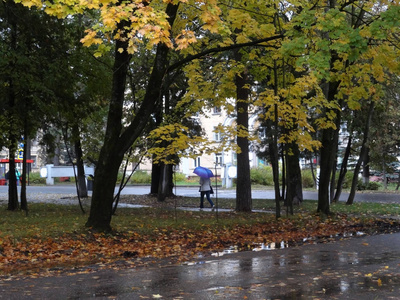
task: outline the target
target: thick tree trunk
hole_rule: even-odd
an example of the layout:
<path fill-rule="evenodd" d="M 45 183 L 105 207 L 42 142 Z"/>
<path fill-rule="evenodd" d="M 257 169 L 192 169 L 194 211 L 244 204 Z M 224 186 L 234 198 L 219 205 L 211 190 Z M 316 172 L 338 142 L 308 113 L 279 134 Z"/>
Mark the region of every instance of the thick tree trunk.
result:
<path fill-rule="evenodd" d="M 286 201 L 289 213 L 293 216 L 293 204 L 299 205 L 303 200 L 301 171 L 299 163 L 300 153 L 297 144 L 293 143 L 290 146 L 291 150 L 289 151 L 294 155 L 286 154 L 287 183 L 287 188 Z"/>
<path fill-rule="evenodd" d="M 153 195 L 157 195 L 158 193 L 159 186 L 160 182 L 161 174 L 162 167 L 160 163 L 153 163 L 152 165 L 151 182 L 151 186 L 150 193 Z"/>
<path fill-rule="evenodd" d="M 161 174 L 159 182 L 158 197 L 158 201 L 163 201 L 168 197 L 172 196 L 173 194 L 173 165 L 169 164 L 168 165 L 164 164 L 162 164 L 161 170 L 160 174 Z"/>
<path fill-rule="evenodd" d="M 90 213 L 86 226 L 91 227 L 94 231 L 105 232 L 111 231 L 111 225 L 110 225 L 112 214 L 114 193 L 120 164 L 121 164 L 123 157 L 115 155 L 112 153 L 104 153 L 98 158 L 100 158 L 95 172 L 93 184 L 93 192 Z"/>
<path fill-rule="evenodd" d="M 107 122 L 104 144 L 100 152 L 98 163 L 96 166 L 94 177 L 92 199 L 90 213 L 86 226 L 91 227 L 97 231 L 111 231 L 110 225 L 112 213 L 112 207 L 115 187 L 119 169 L 123 159 L 124 152 L 120 152 L 119 146 L 122 127 L 121 123 L 122 117 L 124 97 L 128 67 L 131 57 L 126 51 L 118 52 L 118 48 L 127 49 L 127 41 L 117 41 L 115 48 L 115 58 L 113 70 L 113 76 L 112 91 Z M 121 22 L 117 26 L 122 30 L 126 22 Z"/>
<path fill-rule="evenodd" d="M 318 195 L 318 204 L 317 211 L 327 215 L 330 214 L 330 191 L 331 177 L 333 172 L 334 162 L 336 155 L 336 148 L 338 135 L 334 128 L 326 128 L 322 130 L 322 134 L 320 156 L 320 173 Z M 329 102 L 334 102 L 337 92 L 339 86 L 339 82 L 328 82 L 321 85 L 326 98 Z M 340 124 L 340 112 L 330 109 L 325 113 L 336 113 L 336 120 L 335 124 Z M 331 67 L 333 68 L 334 62 L 339 59 L 333 50 L 331 60 Z M 335 129 L 339 131 L 339 128 Z"/>
<path fill-rule="evenodd" d="M 160 98 L 160 93 L 167 67 L 168 55 L 169 50 L 167 46 L 162 44 L 158 45 L 151 74 L 149 80 L 143 101 L 135 117 L 127 128 L 122 132 L 122 117 L 125 87 L 128 67 L 131 57 L 126 50 L 120 52 L 119 49 L 127 49 L 128 43 L 128 38 L 123 41 L 117 40 L 115 47 L 115 57 L 111 97 L 104 143 L 100 152 L 99 161 L 95 171 L 94 184 L 90 214 L 86 226 L 91 227 L 96 231 L 111 231 L 111 223 L 113 197 L 114 191 L 119 169 L 125 153 L 142 133 L 149 120 L 150 115 L 155 112 L 156 103 Z M 176 16 L 178 5 L 168 4 L 166 10 L 168 16 L 170 25 L 172 26 Z M 125 22 L 120 22 L 117 29 L 124 33 Z"/>
<path fill-rule="evenodd" d="M 9 176 L 8 199 L 8 209 L 13 211 L 19 209 L 18 194 L 17 186 L 16 182 L 15 165 L 15 155 L 17 148 L 18 137 L 15 135 L 13 126 L 16 122 L 14 114 L 15 114 L 16 102 L 16 97 L 14 88 L 14 84 L 12 76 L 8 76 L 7 81 L 4 85 L 6 89 L 6 100 L 5 102 L 8 107 L 8 111 L 6 116 L 6 120 L 8 121 L 8 136 L 9 164 Z M 9 28 L 11 36 L 10 42 L 10 46 L 13 51 L 16 51 L 17 47 L 17 25 L 15 17 L 16 17 L 12 10 L 14 7 L 15 3 L 11 2 L 7 4 L 12 7 L 5 7 L 10 9 L 9 14 L 10 26 Z M 11 61 L 8 67 L 10 70 L 14 70 L 14 63 L 15 62 Z"/>
<path fill-rule="evenodd" d="M 327 215 L 330 213 L 329 192 L 330 182 L 332 171 L 333 148 L 332 150 L 333 142 L 333 129 L 329 128 L 323 130 L 322 135 L 322 146 L 320 156 L 320 173 L 318 193 L 318 206 L 317 211 Z"/>
<path fill-rule="evenodd" d="M 155 163 L 155 157 L 153 156 L 152 170 L 151 177 L 151 185 L 150 194 L 154 195 L 158 194 L 161 177 L 162 166 L 160 162 Z M 163 117 L 163 111 L 161 108 L 154 114 L 155 122 L 155 127 L 157 127 L 162 123 Z"/>
<path fill-rule="evenodd" d="M 14 211 L 19 209 L 18 193 L 17 184 L 16 174 L 15 157 L 15 148 L 9 148 L 9 173 L 8 200 L 8 210 Z"/>
<path fill-rule="evenodd" d="M 249 120 L 248 111 L 249 91 L 246 86 L 247 82 L 247 74 L 243 71 L 241 74 L 236 76 L 236 83 L 237 99 L 236 103 L 237 119 L 237 131 L 238 129 L 237 143 L 240 149 L 240 153 L 237 154 L 237 173 L 236 196 L 236 211 L 245 212 L 251 212 L 252 208 L 251 183 L 250 175 L 249 154 L 248 125 L 248 118 Z M 236 54 L 236 59 L 240 62 L 240 54 Z"/>

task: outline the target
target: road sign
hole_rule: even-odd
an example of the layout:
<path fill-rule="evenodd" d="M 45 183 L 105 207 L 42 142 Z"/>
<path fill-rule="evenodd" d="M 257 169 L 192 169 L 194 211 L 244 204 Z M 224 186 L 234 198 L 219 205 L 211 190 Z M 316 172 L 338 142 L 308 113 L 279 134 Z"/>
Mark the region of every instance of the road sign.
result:
<path fill-rule="evenodd" d="M 22 148 L 20 148 L 19 150 L 18 148 L 18 153 L 17 158 L 19 159 L 23 159 L 23 154 L 24 152 Z"/>

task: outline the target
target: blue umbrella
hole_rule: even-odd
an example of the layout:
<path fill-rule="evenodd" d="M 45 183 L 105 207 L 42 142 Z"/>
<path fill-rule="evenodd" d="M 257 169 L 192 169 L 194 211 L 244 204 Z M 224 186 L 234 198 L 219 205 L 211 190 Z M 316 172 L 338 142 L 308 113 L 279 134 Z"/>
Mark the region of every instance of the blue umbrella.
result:
<path fill-rule="evenodd" d="M 199 176 L 199 177 L 206 178 L 214 177 L 214 175 L 210 169 L 203 167 L 199 166 L 194 169 L 193 173 Z"/>

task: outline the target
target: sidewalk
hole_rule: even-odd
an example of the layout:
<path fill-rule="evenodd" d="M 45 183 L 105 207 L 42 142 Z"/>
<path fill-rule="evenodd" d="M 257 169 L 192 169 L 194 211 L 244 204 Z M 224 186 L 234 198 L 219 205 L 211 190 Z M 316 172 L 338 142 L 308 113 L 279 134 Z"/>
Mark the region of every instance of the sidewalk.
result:
<path fill-rule="evenodd" d="M 195 261 L 177 265 L 170 265 L 165 260 L 163 264 L 155 263 L 145 267 L 91 271 L 87 268 L 79 272 L 74 271 L 68 274 L 47 277 L 0 280 L 0 299 L 89 299 L 93 298 L 106 299 L 358 299 L 400 299 L 400 233 L 389 235 L 369 236 L 347 239 L 327 244 L 312 244 L 298 247 L 229 254 L 217 257 L 199 258 Z"/>

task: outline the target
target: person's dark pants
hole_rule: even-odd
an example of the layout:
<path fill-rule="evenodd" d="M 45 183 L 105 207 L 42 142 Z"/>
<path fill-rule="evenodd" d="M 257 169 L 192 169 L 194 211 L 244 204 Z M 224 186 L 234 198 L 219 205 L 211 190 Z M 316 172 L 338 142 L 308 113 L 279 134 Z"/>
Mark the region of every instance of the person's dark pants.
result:
<path fill-rule="evenodd" d="M 210 197 L 210 191 L 201 191 L 201 197 L 200 208 L 203 208 L 204 206 L 204 195 L 206 195 L 206 197 L 212 208 L 214 205 Z"/>

